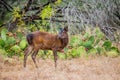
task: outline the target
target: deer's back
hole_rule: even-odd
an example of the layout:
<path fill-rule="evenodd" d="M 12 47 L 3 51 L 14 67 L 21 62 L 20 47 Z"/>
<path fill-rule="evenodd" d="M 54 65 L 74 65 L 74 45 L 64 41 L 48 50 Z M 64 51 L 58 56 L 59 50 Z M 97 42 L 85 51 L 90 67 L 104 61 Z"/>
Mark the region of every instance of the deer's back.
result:
<path fill-rule="evenodd" d="M 59 39 L 57 39 L 57 35 L 52 34 L 45 32 L 37 31 L 32 33 L 33 35 L 33 39 L 34 47 L 45 50 L 51 50 L 53 48 L 57 47 L 61 47 L 61 43 Z"/>

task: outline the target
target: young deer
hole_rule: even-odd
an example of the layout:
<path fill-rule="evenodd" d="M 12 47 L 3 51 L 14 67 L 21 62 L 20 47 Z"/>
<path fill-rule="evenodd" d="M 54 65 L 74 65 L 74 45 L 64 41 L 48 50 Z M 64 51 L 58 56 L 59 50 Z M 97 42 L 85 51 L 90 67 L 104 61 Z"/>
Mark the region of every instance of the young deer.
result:
<path fill-rule="evenodd" d="M 36 56 L 38 53 L 39 49 L 44 50 L 52 50 L 53 52 L 55 65 L 55 69 L 57 66 L 57 62 L 56 64 L 57 60 L 57 51 L 61 52 L 63 49 L 63 48 L 67 46 L 69 40 L 68 35 L 68 27 L 63 27 L 65 28 L 62 28 L 58 34 L 59 35 L 55 35 L 45 32 L 38 31 L 34 32 L 33 32 L 27 35 L 27 40 L 29 45 L 28 46 L 25 50 L 24 53 L 24 67 L 26 67 L 26 61 L 29 54 L 32 53 L 32 56 L 31 56 L 34 63 L 36 67 L 38 67 L 36 63 L 36 62 L 35 58 L 36 60 Z"/>

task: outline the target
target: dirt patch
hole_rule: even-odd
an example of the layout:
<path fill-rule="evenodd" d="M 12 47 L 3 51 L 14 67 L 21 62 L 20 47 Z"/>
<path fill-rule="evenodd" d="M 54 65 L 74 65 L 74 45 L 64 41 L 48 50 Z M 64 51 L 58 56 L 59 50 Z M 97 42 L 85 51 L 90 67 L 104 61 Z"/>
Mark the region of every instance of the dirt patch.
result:
<path fill-rule="evenodd" d="M 27 67 L 25 68 L 23 68 L 23 61 L 15 59 L 7 60 L 4 61 L 0 59 L 0 80 L 120 80 L 120 57 L 115 58 L 103 57 L 99 57 L 87 59 L 81 59 L 63 60 L 58 60 L 58 65 L 56 70 L 54 67 L 54 61 L 49 59 L 45 60 L 39 59 L 37 61 L 39 67 L 40 68 L 36 69 L 31 59 L 27 61 Z"/>

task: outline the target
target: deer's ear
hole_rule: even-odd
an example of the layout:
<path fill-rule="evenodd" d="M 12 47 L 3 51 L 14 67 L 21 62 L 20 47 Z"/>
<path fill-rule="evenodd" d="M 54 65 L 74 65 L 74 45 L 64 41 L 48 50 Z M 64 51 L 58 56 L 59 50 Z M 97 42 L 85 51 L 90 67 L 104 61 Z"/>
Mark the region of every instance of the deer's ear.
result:
<path fill-rule="evenodd" d="M 66 31 L 68 31 L 68 26 L 65 26 L 64 29 Z"/>

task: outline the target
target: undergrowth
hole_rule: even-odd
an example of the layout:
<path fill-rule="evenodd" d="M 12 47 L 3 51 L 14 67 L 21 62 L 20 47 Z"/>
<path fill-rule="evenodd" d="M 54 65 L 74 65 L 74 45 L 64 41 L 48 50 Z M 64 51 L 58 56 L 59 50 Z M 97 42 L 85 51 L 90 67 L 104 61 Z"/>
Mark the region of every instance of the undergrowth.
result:
<path fill-rule="evenodd" d="M 82 34 L 70 35 L 69 34 L 69 38 L 70 38 L 68 46 L 65 49 L 64 47 L 64 52 L 63 54 L 59 52 L 58 53 L 58 57 L 62 59 L 70 59 L 75 58 L 86 57 L 98 55 L 103 55 L 111 57 L 115 57 L 119 56 L 120 52 L 118 48 L 112 45 L 114 44 L 109 40 L 106 39 L 104 35 L 100 30 L 99 28 L 92 29 L 88 27 L 87 29 L 86 27 L 86 31 L 82 32 L 80 33 Z M 23 57 L 24 51 L 24 50 L 27 46 L 27 41 L 26 41 L 24 32 L 19 30 L 19 28 L 15 33 L 9 32 L 5 29 L 2 29 L 0 35 L 0 54 L 1 54 L 8 57 L 16 56 Z M 53 56 L 52 51 L 46 51 L 40 50 L 38 54 L 38 55 L 44 59 L 48 58 L 52 58 L 53 60 Z"/>

